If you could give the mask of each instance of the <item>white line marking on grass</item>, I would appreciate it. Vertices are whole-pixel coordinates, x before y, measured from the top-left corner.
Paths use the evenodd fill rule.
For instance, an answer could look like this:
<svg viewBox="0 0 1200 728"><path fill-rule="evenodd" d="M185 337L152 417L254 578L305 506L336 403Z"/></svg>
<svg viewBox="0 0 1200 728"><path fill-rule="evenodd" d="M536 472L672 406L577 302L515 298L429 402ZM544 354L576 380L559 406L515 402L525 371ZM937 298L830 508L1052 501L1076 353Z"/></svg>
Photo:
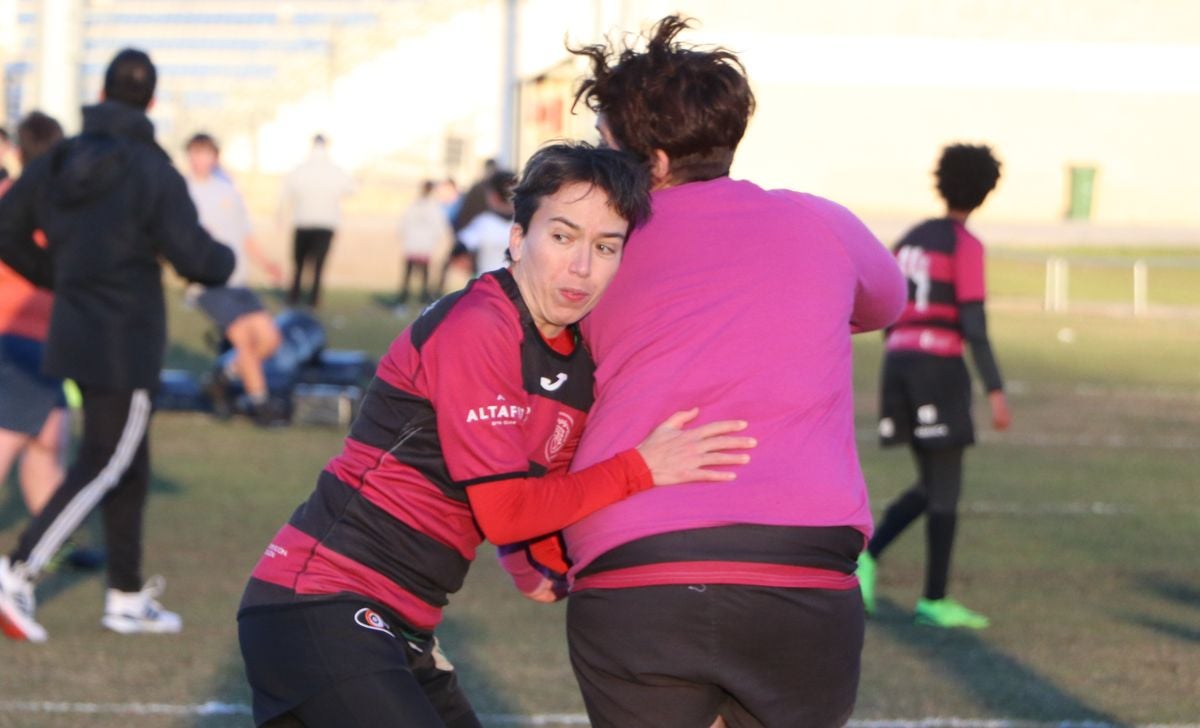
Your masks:
<svg viewBox="0 0 1200 728"><path fill-rule="evenodd" d="M963 504L962 509L971 513L991 515L1040 516L1114 516L1133 513L1134 508L1110 503L1091 502L1039 503L1031 504L981 501Z"/></svg>
<svg viewBox="0 0 1200 728"><path fill-rule="evenodd" d="M43 701L0 701L0 713L85 714L200 716L251 715L251 706L244 704L213 701L197 704L135 703L102 703ZM1116 724L1092 721L1034 721L1003 719L973 719L950 717L931 717L919 719L875 719L851 720L848 725L852 728L1119 728ZM479 714L480 720L486 724L512 726L589 726L587 715L580 713L547 713L527 715L507 714ZM1146 724L1140 728L1200 728L1200 723L1182 724Z"/></svg>
<svg viewBox="0 0 1200 728"><path fill-rule="evenodd" d="M198 716L237 715L251 715L250 705L224 703L215 700L200 704L128 703L101 703L42 701L0 701L0 713L94 714Z"/></svg>

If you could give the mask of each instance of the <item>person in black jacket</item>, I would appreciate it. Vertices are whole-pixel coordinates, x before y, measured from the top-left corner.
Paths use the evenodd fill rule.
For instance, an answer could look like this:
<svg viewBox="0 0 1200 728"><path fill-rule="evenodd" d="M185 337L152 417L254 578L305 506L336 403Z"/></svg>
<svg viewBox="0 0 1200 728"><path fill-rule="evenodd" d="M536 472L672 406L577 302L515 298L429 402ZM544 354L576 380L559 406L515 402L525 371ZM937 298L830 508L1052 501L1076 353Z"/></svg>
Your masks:
<svg viewBox="0 0 1200 728"><path fill-rule="evenodd" d="M10 638L44 641L47 632L34 620L34 580L65 541L95 507L101 506L109 559L104 626L119 633L178 632L182 619L157 603L163 582L157 577L144 585L140 574L142 519L149 478L148 424L166 346L166 319L159 258L165 258L183 278L207 285L222 285L234 269L234 254L203 231L184 180L154 140L152 124L145 113L153 99L157 70L144 52L128 49L119 52L106 71L102 103L85 108L83 134L65 141L30 165L0 202L0 259L35 284L54 289L55 301L43 365L45 375L73 379L83 394L84 434L77 458L49 503L21 535L17 550L0 560L0 627ZM43 249L33 243L33 231L43 230L50 245Z"/></svg>

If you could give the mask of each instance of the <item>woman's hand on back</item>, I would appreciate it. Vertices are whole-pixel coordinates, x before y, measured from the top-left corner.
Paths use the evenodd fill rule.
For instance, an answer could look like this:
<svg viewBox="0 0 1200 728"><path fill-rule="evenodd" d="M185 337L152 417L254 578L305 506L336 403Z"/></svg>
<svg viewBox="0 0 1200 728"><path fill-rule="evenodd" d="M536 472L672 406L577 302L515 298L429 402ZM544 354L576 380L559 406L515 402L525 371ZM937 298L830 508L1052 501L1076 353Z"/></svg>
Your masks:
<svg viewBox="0 0 1200 728"><path fill-rule="evenodd" d="M733 435L747 428L748 423L741 420L718 421L689 429L683 427L698 416L699 408L675 413L654 430L636 449L649 467L655 486L661 486L692 482L720 482L733 480L737 477L733 471L709 469L713 466L743 465L751 459L745 452L732 452L753 449L757 443L755 438Z"/></svg>

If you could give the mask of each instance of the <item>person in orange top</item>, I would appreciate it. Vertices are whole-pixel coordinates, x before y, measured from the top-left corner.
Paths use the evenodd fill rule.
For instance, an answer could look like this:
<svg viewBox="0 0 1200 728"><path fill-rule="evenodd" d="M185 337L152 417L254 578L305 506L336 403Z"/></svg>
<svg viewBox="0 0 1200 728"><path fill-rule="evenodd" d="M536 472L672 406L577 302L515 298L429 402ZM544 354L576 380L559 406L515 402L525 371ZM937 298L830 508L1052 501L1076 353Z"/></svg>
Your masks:
<svg viewBox="0 0 1200 728"><path fill-rule="evenodd" d="M49 292L37 287L0 262L0 481L6 478L15 461L20 457L20 484L27 509L34 515L40 512L64 475L64 453L67 440L68 416L61 381L40 374L42 354L49 326L53 300ZM53 118L36 111L27 115L17 128L18 154L23 167L63 139L62 127ZM13 184L11 178L0 179L0 196ZM45 236L38 230L38 245L46 246Z"/></svg>

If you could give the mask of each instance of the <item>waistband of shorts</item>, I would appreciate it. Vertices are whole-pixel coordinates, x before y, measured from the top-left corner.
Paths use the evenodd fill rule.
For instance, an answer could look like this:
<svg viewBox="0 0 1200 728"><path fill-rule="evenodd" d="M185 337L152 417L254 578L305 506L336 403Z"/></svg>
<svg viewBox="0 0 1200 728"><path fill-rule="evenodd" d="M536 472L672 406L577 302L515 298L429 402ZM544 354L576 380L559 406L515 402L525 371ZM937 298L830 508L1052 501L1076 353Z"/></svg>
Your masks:
<svg viewBox="0 0 1200 728"><path fill-rule="evenodd" d="M364 606L381 613L390 624L397 625L396 630L408 638L428 642L433 641L434 633L414 626L392 609L372 599L353 593L340 593L327 595L302 595L292 594L291 600L258 602L238 608L237 617L239 621L246 617L252 617L301 609L346 604ZM251 589L255 580L246 589Z"/></svg>

